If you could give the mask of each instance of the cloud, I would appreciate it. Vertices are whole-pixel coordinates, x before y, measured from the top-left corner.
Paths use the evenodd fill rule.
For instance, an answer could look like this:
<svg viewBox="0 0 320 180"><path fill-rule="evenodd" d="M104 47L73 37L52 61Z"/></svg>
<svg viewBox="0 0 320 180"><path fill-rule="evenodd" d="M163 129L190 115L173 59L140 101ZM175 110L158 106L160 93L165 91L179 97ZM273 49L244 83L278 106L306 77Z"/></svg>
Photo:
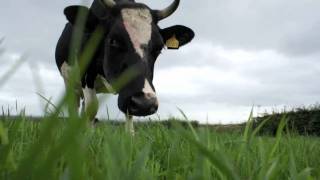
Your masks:
<svg viewBox="0 0 320 180"><path fill-rule="evenodd" d="M227 48L237 49L260 50L271 49L288 54L296 53L295 50L299 50L301 54L307 54L315 50L319 52L319 45L317 39L319 39L319 24L320 12L318 8L320 5L320 1L306 0L307 1L293 0L284 0L280 1L276 0L260 1L246 0L240 1L236 0L220 1L205 0L200 2L196 1L189 1L183 2L175 15L164 22L165 26L171 25L174 23L180 23L191 27L195 30L197 39L210 41L217 45L221 45ZM291 49L292 41L297 48ZM300 47L305 50L301 52Z"/></svg>
<svg viewBox="0 0 320 180"><path fill-rule="evenodd" d="M296 32L291 32L287 34L287 35L283 37L283 42L280 47L281 50L288 53L289 55L296 56L311 55L315 54L320 57L320 43L319 38L320 40L320 34L317 32L320 32L320 15L318 15L317 21L303 27L300 31ZM296 26L300 26L298 27L291 27L294 28L299 28L301 25L296 24Z"/></svg>
<svg viewBox="0 0 320 180"><path fill-rule="evenodd" d="M196 43L189 46L184 57L191 57L187 54L194 54L198 53L200 63L196 65L179 64L180 60L174 65L156 70L154 83L160 95L167 101L174 100L178 103L185 103L187 102L197 104L198 108L202 109L202 102L220 103L223 104L245 106L255 105L272 106L278 104L286 104L297 105L305 103L313 103L320 98L320 87L315 83L320 75L319 64L314 61L317 59L295 58L288 57L271 50L263 51L248 51L239 49L231 50L220 47L216 47L212 44L208 43L198 44Z"/></svg>

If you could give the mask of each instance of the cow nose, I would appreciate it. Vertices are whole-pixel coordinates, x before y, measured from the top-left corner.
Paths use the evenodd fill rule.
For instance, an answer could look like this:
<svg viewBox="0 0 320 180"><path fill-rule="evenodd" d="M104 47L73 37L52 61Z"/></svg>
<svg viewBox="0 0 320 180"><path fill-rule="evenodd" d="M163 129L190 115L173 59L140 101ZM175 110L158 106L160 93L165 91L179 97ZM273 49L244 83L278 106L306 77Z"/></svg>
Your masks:
<svg viewBox="0 0 320 180"><path fill-rule="evenodd" d="M128 109L130 114L136 116L146 116L154 114L158 109L158 105L157 96L156 98L155 94L149 93L137 93L130 98L130 101Z"/></svg>

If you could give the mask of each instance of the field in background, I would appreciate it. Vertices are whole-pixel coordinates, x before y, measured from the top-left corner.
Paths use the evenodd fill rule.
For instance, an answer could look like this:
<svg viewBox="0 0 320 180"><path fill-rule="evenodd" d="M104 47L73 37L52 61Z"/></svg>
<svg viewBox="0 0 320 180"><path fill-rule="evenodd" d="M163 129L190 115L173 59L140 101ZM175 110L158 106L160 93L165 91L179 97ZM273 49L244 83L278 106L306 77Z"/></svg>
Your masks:
<svg viewBox="0 0 320 180"><path fill-rule="evenodd" d="M45 116L42 121L32 121L22 116L12 120L2 117L0 124L0 179L144 179L289 179L320 179L320 139L316 137L300 136L282 132L286 129L286 119L282 117L275 137L267 136L257 136L262 126L254 127L253 121L249 121L246 127L233 131L223 131L213 127L205 126L193 127L191 123L174 121L167 122L167 125L162 123L143 123L136 125L136 134L133 138L126 132L122 124L101 123L95 128L82 119L51 119Z"/></svg>

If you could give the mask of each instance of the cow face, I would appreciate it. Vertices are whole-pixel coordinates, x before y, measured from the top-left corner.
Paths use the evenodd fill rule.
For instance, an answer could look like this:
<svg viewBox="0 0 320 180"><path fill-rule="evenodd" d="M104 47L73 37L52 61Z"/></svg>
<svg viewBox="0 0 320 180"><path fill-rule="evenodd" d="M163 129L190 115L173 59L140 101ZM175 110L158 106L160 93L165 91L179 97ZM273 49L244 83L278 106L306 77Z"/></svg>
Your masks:
<svg viewBox="0 0 320 180"><path fill-rule="evenodd" d="M107 80L111 82L119 78L119 76L129 69L133 70L136 75L123 87L119 90L118 105L121 111L130 115L139 116L145 116L153 114L158 110L158 102L153 83L153 77L155 61L165 46L176 49L185 44L191 41L194 36L193 30L183 26L174 26L164 29L160 29L157 24L160 20L172 12L168 9L164 12L151 10L148 6L138 3L110 4L106 3L108 14L107 18L98 18L89 12L89 17L87 25L87 29L95 27L94 23L96 22L105 29L106 33L104 37L103 44L104 55L103 66L104 75Z"/></svg>

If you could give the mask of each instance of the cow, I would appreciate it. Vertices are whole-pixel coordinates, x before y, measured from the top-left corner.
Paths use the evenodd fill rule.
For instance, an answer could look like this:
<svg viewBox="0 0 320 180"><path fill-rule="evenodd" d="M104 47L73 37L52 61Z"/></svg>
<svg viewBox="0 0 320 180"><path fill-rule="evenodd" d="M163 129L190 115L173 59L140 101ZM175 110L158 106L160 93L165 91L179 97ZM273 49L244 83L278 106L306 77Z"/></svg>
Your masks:
<svg viewBox="0 0 320 180"><path fill-rule="evenodd" d="M77 56L83 51L85 45L98 27L103 29L102 41L101 40L84 72L80 78L79 86L74 87L79 109L80 101L82 100L84 112L89 111L89 107L94 109L90 109L89 118L94 120L98 110L98 100L96 94L104 92L106 88L110 89L110 85L125 72L131 67L137 72L130 81L120 88L115 92L118 96L118 106L121 111L126 114L129 131L133 133L133 129L132 116L147 116L156 113L159 105L154 86L152 82L153 80L154 67L156 60L163 49L176 49L190 42L194 37L194 33L192 29L181 25L175 25L167 28L161 29L157 23L173 14L179 6L180 0L176 0L163 10L154 10L142 3L138 3L133 0L95 0L90 8L83 6L69 6L64 9L64 13L68 21L57 43L55 56L57 65L66 85L68 84L70 72L75 63L70 61L69 54L76 50L71 48L73 33L81 29L77 23L77 14L80 12L86 12L87 16L83 31L80 51L74 52Z"/></svg>

